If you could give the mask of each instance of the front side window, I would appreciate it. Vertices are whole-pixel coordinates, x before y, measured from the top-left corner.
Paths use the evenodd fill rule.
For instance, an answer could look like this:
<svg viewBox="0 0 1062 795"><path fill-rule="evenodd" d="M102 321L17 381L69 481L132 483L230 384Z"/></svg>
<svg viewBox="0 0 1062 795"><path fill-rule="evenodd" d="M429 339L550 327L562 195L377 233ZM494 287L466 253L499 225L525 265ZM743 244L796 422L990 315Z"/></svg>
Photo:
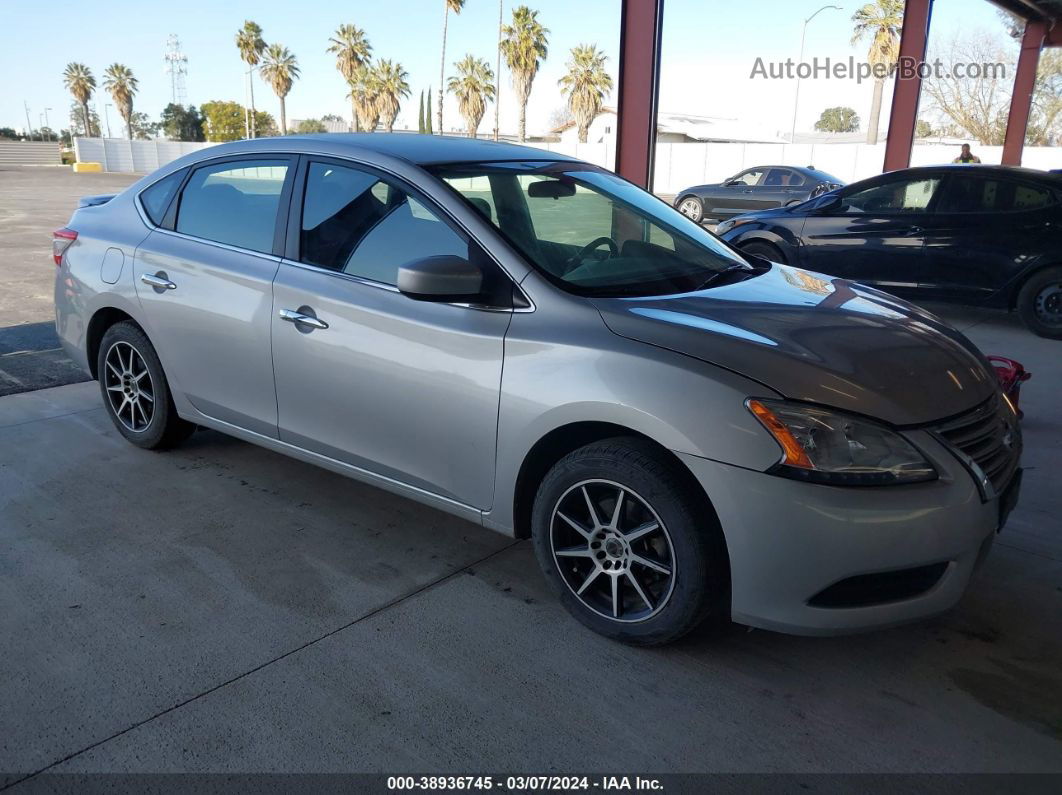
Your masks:
<svg viewBox="0 0 1062 795"><path fill-rule="evenodd" d="M300 235L300 261L389 285L396 285L400 265L425 257L446 254L469 258L468 242L421 202L396 186L367 171L323 162L311 162L307 171ZM477 206L480 211L490 211L490 207Z"/></svg>
<svg viewBox="0 0 1062 795"><path fill-rule="evenodd" d="M703 288L730 266L745 267L745 261L697 224L644 191L606 171L585 164L547 161L518 163L484 163L434 167L433 172L474 206L489 204L493 212L484 214L535 267L568 291L583 295L654 295L693 291Z"/></svg>
<svg viewBox="0 0 1062 795"><path fill-rule="evenodd" d="M198 168L193 174L181 194L176 223L176 231L196 237L265 253L272 252L281 194L288 170L288 162L283 160L243 160Z"/></svg>
<svg viewBox="0 0 1062 795"><path fill-rule="evenodd" d="M752 186L758 185L766 172L762 169L752 169L738 175L730 180L727 184L734 184Z"/></svg>
<svg viewBox="0 0 1062 795"><path fill-rule="evenodd" d="M940 178L935 177L913 180L904 180L892 181L843 196L839 211L848 214L898 214L922 212L926 211L940 183Z"/></svg>

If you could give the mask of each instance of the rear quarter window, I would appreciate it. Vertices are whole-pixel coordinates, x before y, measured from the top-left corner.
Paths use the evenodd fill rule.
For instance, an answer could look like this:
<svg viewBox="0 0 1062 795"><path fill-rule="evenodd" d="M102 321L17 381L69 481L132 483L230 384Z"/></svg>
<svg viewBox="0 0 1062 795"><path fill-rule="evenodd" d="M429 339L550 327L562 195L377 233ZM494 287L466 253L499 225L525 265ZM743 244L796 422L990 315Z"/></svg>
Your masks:
<svg viewBox="0 0 1062 795"><path fill-rule="evenodd" d="M187 169L182 169L158 181L141 192L139 196L142 207L153 224L161 225L167 210L186 173Z"/></svg>

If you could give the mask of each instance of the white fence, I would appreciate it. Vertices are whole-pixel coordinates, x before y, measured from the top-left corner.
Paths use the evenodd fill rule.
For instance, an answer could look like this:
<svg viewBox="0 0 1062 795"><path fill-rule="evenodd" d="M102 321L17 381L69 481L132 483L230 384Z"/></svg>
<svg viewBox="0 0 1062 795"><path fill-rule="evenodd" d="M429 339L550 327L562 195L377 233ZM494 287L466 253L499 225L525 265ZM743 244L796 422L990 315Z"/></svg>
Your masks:
<svg viewBox="0 0 1062 795"><path fill-rule="evenodd" d="M674 194L689 186L720 181L748 167L775 164L799 166L812 165L848 183L881 173L885 147L884 142L876 145L841 143L807 144L659 143L656 147L654 190L661 194ZM78 161L101 162L104 170L147 173L185 154L203 149L215 144L150 140L76 138L74 142ZM558 142L530 144L538 148L568 154L610 169L614 166L615 150L612 142L583 144ZM958 146L921 143L912 148L912 165L930 165L950 162L958 153ZM1062 168L1062 147L1025 147L1022 165L1046 170ZM974 146L974 150L984 163L1000 163L1003 148Z"/></svg>
<svg viewBox="0 0 1062 795"><path fill-rule="evenodd" d="M662 194L674 194L691 185L719 182L745 168L761 165L815 166L847 183L882 173L885 143L875 145L842 143L806 144L679 143L657 143L653 191ZM611 143L540 143L535 146L578 157L606 168L613 168L615 153ZM949 163L958 154L959 146L921 143L913 146L911 162L913 166ZM1062 147L1024 147L1023 166L1045 170L1062 168ZM973 151L987 164L999 164L1002 156L1002 146L974 146Z"/></svg>
<svg viewBox="0 0 1062 795"><path fill-rule="evenodd" d="M190 142L180 142L161 140L130 140L122 138L77 138L73 139L77 162L100 162L104 171L117 172L149 173L183 155L214 145L210 143Z"/></svg>

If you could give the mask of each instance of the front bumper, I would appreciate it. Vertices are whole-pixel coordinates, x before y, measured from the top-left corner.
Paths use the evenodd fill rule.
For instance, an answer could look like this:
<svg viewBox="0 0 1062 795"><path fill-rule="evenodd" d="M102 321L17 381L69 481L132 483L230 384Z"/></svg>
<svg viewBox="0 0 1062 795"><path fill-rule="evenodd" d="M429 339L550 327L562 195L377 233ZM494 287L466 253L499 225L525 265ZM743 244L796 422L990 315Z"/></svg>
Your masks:
<svg viewBox="0 0 1062 795"><path fill-rule="evenodd" d="M684 454L679 455L704 488L716 510L727 543L731 568L731 611L734 622L793 634L826 635L887 627L928 617L951 608L962 596L974 570L986 552L1000 523L999 500L984 502L969 472L930 434L917 433L917 445L932 458L941 476L937 481L906 486L859 488L833 487L800 482ZM843 581L872 582L905 577L911 569L911 580L931 570L940 572L924 590L874 603L859 602L858 606L822 606L821 593Z"/></svg>

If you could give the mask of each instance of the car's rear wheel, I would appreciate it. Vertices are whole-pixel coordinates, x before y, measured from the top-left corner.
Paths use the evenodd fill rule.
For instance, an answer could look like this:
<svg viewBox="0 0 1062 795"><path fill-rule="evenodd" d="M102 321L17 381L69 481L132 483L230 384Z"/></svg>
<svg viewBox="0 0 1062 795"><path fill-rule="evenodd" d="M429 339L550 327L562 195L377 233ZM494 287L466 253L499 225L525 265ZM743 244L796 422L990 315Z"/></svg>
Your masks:
<svg viewBox="0 0 1062 795"><path fill-rule="evenodd" d="M787 264L786 258L779 248L768 242L757 240L753 240L738 245L741 251L775 262L783 264Z"/></svg>
<svg viewBox="0 0 1062 795"><path fill-rule="evenodd" d="M1021 288L1016 303L1019 314L1026 325L1039 336L1055 339L1062 339L1062 267L1050 267L1033 274Z"/></svg>
<svg viewBox="0 0 1062 795"><path fill-rule="evenodd" d="M157 354L145 334L135 323L124 321L110 327L104 335L98 352L97 373L105 407L117 430L130 442L145 449L158 449L175 446L189 436L196 427L178 417L167 381Z"/></svg>
<svg viewBox="0 0 1062 795"><path fill-rule="evenodd" d="M704 211L703 204L700 199L695 196L685 196L678 203L677 208L680 212L699 224L703 220Z"/></svg>
<svg viewBox="0 0 1062 795"><path fill-rule="evenodd" d="M727 616L728 566L723 538L713 517L707 519L702 501L668 459L647 442L633 438L616 438L587 445L565 456L550 470L539 487L532 513L533 542L537 558L549 582L568 611L589 628L610 638L637 645L656 645L672 641L699 625L708 615Z"/></svg>

